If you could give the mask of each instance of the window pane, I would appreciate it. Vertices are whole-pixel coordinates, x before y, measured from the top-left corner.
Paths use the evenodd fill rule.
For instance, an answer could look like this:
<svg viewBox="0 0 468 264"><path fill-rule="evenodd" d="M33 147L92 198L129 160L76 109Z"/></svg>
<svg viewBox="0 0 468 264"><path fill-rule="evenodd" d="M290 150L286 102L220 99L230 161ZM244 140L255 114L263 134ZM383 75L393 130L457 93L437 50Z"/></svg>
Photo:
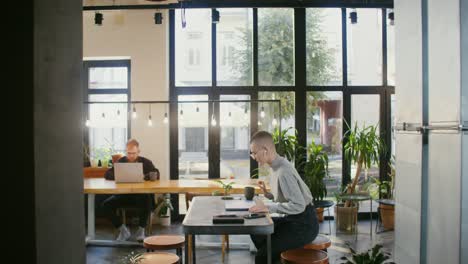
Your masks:
<svg viewBox="0 0 468 264"><path fill-rule="evenodd" d="M395 115L396 103L395 96L393 93L391 96L391 131L392 135L391 140L391 152L392 156L395 155L395 146L396 136L394 128L396 124L396 120Z"/></svg>
<svg viewBox="0 0 468 264"><path fill-rule="evenodd" d="M128 89L128 71L127 67L93 67L89 69L89 80L88 89Z"/></svg>
<svg viewBox="0 0 468 264"><path fill-rule="evenodd" d="M391 25L389 19L387 19L387 63L388 85L395 85L395 32L394 28L395 29L394 25ZM387 14L392 11L388 10L387 9Z"/></svg>
<svg viewBox="0 0 468 264"><path fill-rule="evenodd" d="M263 86L285 86L294 85L294 9L278 8L272 9L258 9L258 68L259 84Z"/></svg>
<svg viewBox="0 0 468 264"><path fill-rule="evenodd" d="M88 104L89 114L89 143L91 159L96 160L107 161L110 159L110 155L117 153L124 153L127 139L127 130L128 120L127 116L128 110L128 104L109 104ZM102 102L123 101L127 101L127 94L92 94L88 96L90 102Z"/></svg>
<svg viewBox="0 0 468 264"><path fill-rule="evenodd" d="M356 24L351 24L349 17L352 9L347 9L347 34L348 56L348 85L382 85L382 17L380 9L357 9L357 14L358 20Z"/></svg>
<svg viewBox="0 0 468 264"><path fill-rule="evenodd" d="M211 9L187 9L184 11L180 9L176 9L175 16L175 86L211 86L211 73ZM182 27L182 17L185 11L186 28Z"/></svg>
<svg viewBox="0 0 468 264"><path fill-rule="evenodd" d="M234 102L225 103L221 102L220 105L221 145L220 154L221 158L220 165L220 178L250 178L250 158L249 154L250 136L250 104L246 102ZM249 100L251 96L247 95L221 95L220 100Z"/></svg>
<svg viewBox="0 0 468 264"><path fill-rule="evenodd" d="M179 111L178 115L179 129L179 177L182 179L187 179L208 178L208 110L208 103L179 103ZM208 100L208 95L186 95L177 97L179 101L185 101Z"/></svg>
<svg viewBox="0 0 468 264"><path fill-rule="evenodd" d="M379 124L380 118L380 95L352 95L351 100L351 115L352 127L356 124L361 128L367 126L375 125ZM374 182L369 179L371 177L379 180L379 163L374 163L376 164L372 164L370 169L366 170L363 168L359 177L358 186L363 187L367 183ZM357 164L353 163L351 166L351 179L353 180L356 174ZM360 207L359 211L370 211L369 203L365 202L367 203L362 203L363 207ZM374 203L373 210L376 211L377 205L376 207Z"/></svg>
<svg viewBox="0 0 468 264"><path fill-rule="evenodd" d="M252 31L253 33L252 9L233 9L228 8L224 9L218 9L220 13L220 21L217 25L217 85L222 86L244 86L253 85L252 64Z"/></svg>
<svg viewBox="0 0 468 264"><path fill-rule="evenodd" d="M342 85L342 29L341 10L328 8L306 9L306 43L307 55L306 59L307 67L307 85Z"/></svg>
<svg viewBox="0 0 468 264"><path fill-rule="evenodd" d="M281 100L281 129L284 130L290 127L295 127L295 96L294 92L259 92L259 99L268 100ZM275 125L274 119L276 119L278 125L279 119L279 114L278 103L272 102L260 102L258 106L258 129L273 132L277 125ZM292 129L288 131L289 134L294 135L294 130ZM265 114L263 118L261 112L262 106Z"/></svg>
<svg viewBox="0 0 468 264"><path fill-rule="evenodd" d="M343 97L342 92L307 92L307 144L309 145L313 142L318 145L322 145L328 155L329 161L329 179L325 180L327 187L327 196L332 198L334 193L340 191L342 176L342 146L341 142L342 138L342 113Z"/></svg>

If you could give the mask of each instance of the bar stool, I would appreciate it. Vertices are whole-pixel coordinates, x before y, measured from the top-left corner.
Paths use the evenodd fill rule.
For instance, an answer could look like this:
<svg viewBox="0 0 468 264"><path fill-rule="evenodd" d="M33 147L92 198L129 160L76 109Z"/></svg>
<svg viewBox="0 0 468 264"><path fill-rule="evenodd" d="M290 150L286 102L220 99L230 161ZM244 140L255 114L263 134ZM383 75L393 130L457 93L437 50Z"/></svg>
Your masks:
<svg viewBox="0 0 468 264"><path fill-rule="evenodd" d="M308 249L321 250L327 252L327 247L328 249L331 245L331 240L327 237L323 235L319 235L310 243L305 245L304 248L304 249Z"/></svg>
<svg viewBox="0 0 468 264"><path fill-rule="evenodd" d="M294 249L286 251L281 253L281 263L284 264L329 264L328 258L328 254L322 250L308 249L298 248L300 249Z"/></svg>
<svg viewBox="0 0 468 264"><path fill-rule="evenodd" d="M185 241L185 240L184 236L174 235L156 235L158 236L154 236L146 237L143 242L143 246L147 249L147 252L151 252L155 250L176 250L176 253L179 258L182 259L182 249L184 245Z"/></svg>
<svg viewBox="0 0 468 264"><path fill-rule="evenodd" d="M158 253L147 253L143 254L140 264L175 264L179 263L180 257L172 253L160 252L156 252Z"/></svg>

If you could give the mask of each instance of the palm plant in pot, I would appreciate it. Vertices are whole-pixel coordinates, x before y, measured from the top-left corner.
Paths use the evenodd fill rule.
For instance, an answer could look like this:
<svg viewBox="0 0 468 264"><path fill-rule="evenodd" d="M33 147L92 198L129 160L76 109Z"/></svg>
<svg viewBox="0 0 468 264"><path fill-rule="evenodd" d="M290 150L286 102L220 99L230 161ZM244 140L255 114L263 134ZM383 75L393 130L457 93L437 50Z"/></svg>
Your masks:
<svg viewBox="0 0 468 264"><path fill-rule="evenodd" d="M346 194L354 194L362 172L364 170L368 170L374 164L378 164L382 153L384 153L384 144L378 132L378 125L358 127L357 122L352 129L348 125L348 130L345 134L346 141L344 145L344 149L345 159L349 162L356 164L356 173L352 182L346 186ZM352 229L355 225L358 209L356 204L349 200L345 201L347 202L337 204L335 211L336 220L338 228L348 230Z"/></svg>
<svg viewBox="0 0 468 264"><path fill-rule="evenodd" d="M169 226L171 221L170 220L170 210L174 210L173 206L170 199L170 195L166 193L163 197L158 199L157 208L159 208L158 213L161 225L165 226Z"/></svg>
<svg viewBox="0 0 468 264"><path fill-rule="evenodd" d="M380 216L384 229L389 230L394 230L394 216L395 208L394 197L395 175L395 164L394 157L392 157L388 164L389 169L388 176L389 180L385 180L381 181L375 178L375 183L380 191L380 198L382 199L377 200L379 203L379 212Z"/></svg>
<svg viewBox="0 0 468 264"><path fill-rule="evenodd" d="M309 157L304 166L304 179L311 192L312 196L314 200L314 204L319 201L323 201L323 198L327 196L327 189L324 180L327 177L329 177L328 170L328 154L324 151L323 146L312 143L308 146L309 153ZM319 221L323 223L323 216L324 208L317 207L316 209Z"/></svg>

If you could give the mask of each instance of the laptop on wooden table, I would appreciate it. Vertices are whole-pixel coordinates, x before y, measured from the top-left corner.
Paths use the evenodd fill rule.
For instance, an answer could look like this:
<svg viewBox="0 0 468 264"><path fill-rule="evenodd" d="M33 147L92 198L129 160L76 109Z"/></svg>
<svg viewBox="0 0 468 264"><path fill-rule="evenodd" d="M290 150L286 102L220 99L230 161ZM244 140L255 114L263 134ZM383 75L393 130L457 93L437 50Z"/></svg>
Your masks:
<svg viewBox="0 0 468 264"><path fill-rule="evenodd" d="M139 163L115 163L114 166L114 170L115 182L118 183L139 183L144 182L143 164L138 162Z"/></svg>

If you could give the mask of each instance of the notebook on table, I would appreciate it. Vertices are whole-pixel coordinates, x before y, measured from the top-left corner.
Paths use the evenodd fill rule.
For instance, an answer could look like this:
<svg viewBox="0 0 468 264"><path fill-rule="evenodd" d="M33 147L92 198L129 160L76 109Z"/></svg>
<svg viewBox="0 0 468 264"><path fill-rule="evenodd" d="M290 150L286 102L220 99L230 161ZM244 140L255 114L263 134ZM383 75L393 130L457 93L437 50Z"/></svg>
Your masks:
<svg viewBox="0 0 468 264"><path fill-rule="evenodd" d="M256 204L254 201L244 200L225 200L225 210L228 211L248 211L250 207L254 206Z"/></svg>

